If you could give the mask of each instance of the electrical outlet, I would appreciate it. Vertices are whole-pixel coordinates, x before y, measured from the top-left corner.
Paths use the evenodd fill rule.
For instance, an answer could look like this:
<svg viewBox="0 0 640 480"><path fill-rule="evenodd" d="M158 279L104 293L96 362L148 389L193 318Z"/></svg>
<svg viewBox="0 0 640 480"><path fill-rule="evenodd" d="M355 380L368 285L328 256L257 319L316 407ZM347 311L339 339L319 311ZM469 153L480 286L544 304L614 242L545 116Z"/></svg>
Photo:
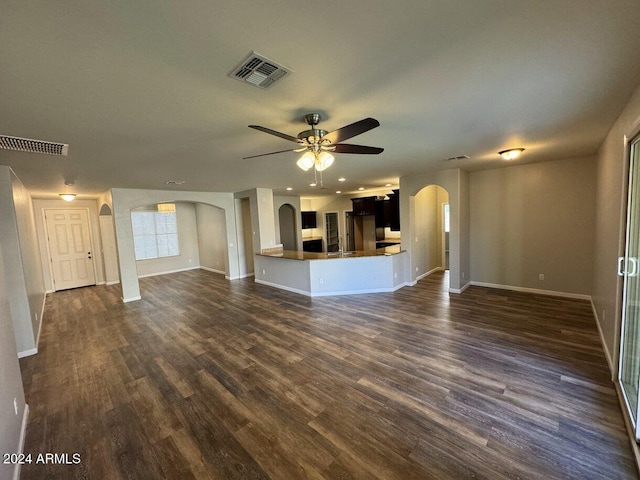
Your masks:
<svg viewBox="0 0 640 480"><path fill-rule="evenodd" d="M323 278L320 278L319 281L320 284L323 284L324 282Z"/></svg>
<svg viewBox="0 0 640 480"><path fill-rule="evenodd" d="M397 272L394 272L394 279L397 279Z"/></svg>
<svg viewBox="0 0 640 480"><path fill-rule="evenodd" d="M540 273L539 276L539 280L544 281L545 279L545 275L542 273Z"/></svg>
<svg viewBox="0 0 640 480"><path fill-rule="evenodd" d="M461 276L464 280L465 276L465 272L463 270L461 273Z"/></svg>
<svg viewBox="0 0 640 480"><path fill-rule="evenodd" d="M262 275L264 276L266 274L266 270L264 269L262 269Z"/></svg>
<svg viewBox="0 0 640 480"><path fill-rule="evenodd" d="M415 267L415 272L417 273L419 269L417 268L419 267Z"/></svg>

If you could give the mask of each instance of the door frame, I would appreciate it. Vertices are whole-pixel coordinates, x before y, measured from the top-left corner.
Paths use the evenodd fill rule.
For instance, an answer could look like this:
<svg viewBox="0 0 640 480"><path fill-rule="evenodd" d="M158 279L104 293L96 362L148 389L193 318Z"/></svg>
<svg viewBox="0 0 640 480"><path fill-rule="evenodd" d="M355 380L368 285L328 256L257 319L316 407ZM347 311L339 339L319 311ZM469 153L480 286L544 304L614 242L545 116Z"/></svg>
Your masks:
<svg viewBox="0 0 640 480"><path fill-rule="evenodd" d="M50 245L50 237L46 217L46 210L83 210L87 212L89 239L92 254L91 259L93 266L94 285L97 285L96 258L96 252L94 246L91 221L91 213L89 208L85 207L70 207L66 208L58 207L41 207L41 213L44 227L44 231L46 238L46 244L47 262L49 266L49 273L53 292L57 291L54 279L52 260Z"/></svg>

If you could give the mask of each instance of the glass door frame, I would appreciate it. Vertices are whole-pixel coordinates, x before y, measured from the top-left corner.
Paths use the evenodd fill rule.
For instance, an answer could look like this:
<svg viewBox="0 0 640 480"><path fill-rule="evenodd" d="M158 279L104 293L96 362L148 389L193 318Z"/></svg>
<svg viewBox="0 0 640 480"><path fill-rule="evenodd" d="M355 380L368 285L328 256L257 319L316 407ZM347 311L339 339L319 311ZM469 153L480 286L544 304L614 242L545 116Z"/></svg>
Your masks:
<svg viewBox="0 0 640 480"><path fill-rule="evenodd" d="M631 136L625 136L624 152L625 156L625 170L624 174L626 178L625 213L624 217L622 255L618 259L618 274L621 278L620 309L620 334L616 347L616 352L618 356L616 364L617 368L616 377L629 420L633 429L636 441L640 442L640 430L639 426L640 410L640 371L637 378L635 408L633 408L623 381L623 371L625 356L625 336L629 327L627 323L627 316L630 298L628 298L630 277L638 278L640 271L640 266L639 262L640 252L634 252L630 252L631 243L630 238L633 233L631 227L633 213L632 202L640 202L640 198L633 198L635 189L639 193L635 196L640 196L640 145L640 126L638 126ZM636 220L640 224L640 214ZM640 347L637 354L640 355ZM640 210L637 206L635 210ZM640 328L639 324L636 328Z"/></svg>

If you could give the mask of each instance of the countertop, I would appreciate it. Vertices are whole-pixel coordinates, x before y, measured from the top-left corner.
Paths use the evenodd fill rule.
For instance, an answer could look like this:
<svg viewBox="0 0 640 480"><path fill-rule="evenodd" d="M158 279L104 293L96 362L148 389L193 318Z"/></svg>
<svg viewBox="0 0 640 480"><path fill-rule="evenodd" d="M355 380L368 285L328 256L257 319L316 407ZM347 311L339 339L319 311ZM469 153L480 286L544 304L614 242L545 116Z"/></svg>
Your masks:
<svg viewBox="0 0 640 480"><path fill-rule="evenodd" d="M273 257L297 260L328 260L335 259L356 258L394 255L405 251L400 249L400 245L390 246L391 247L381 248L376 250L343 252L341 255L339 252L321 253L286 250L281 253L273 254L257 254L259 255L269 257Z"/></svg>

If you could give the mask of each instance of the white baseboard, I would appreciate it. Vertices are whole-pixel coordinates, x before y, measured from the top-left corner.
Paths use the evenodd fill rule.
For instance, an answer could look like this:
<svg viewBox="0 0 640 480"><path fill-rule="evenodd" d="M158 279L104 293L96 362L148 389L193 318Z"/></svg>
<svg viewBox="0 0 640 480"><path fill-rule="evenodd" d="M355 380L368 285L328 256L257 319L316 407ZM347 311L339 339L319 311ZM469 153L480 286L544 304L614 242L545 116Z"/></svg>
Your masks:
<svg viewBox="0 0 640 480"><path fill-rule="evenodd" d="M15 453L21 454L23 453L26 436L26 431L28 422L29 410L29 405L25 404L22 421L20 434L18 448ZM13 480L19 480L20 476L21 464L17 463L14 469Z"/></svg>
<svg viewBox="0 0 640 480"><path fill-rule="evenodd" d="M394 292L405 286L411 285L408 283L403 283L396 286L395 287L357 290L349 290L326 292L322 292L312 293L307 291L296 289L295 288L281 285L259 279L255 279L255 283L261 284L310 297L336 296L365 294L378 293L387 293Z"/></svg>
<svg viewBox="0 0 640 480"><path fill-rule="evenodd" d="M100 281L102 282L97 282L96 285L104 285L107 283L104 281Z"/></svg>
<svg viewBox="0 0 640 480"><path fill-rule="evenodd" d="M220 274L225 275L225 272L223 271L211 268L210 267L200 266L199 268L210 272Z"/></svg>
<svg viewBox="0 0 640 480"><path fill-rule="evenodd" d="M605 355L607 361L610 369L612 382L616 380L617 369L614 369L613 359L612 358L604 337L604 334L602 330L599 317L596 310L595 305L591 297L591 304L594 316L600 337L601 342Z"/></svg>
<svg viewBox="0 0 640 480"><path fill-rule="evenodd" d="M437 267L427 272L416 277L416 281L418 281L431 275L434 273L441 271L445 270L444 269L443 267Z"/></svg>
<svg viewBox="0 0 640 480"><path fill-rule="evenodd" d="M121 282L118 280L115 281L105 282L105 285L108 286L118 284Z"/></svg>
<svg viewBox="0 0 640 480"><path fill-rule="evenodd" d="M179 269L168 271L157 272L148 274L140 275L138 275L138 278L144 278L156 276L169 274L182 272L201 268L198 266L194 266L196 267L190 267Z"/></svg>
<svg viewBox="0 0 640 480"><path fill-rule="evenodd" d="M247 273L249 274L239 275L234 277L226 276L225 275L225 279L230 280L235 280L247 278L256 276L255 275L255 273Z"/></svg>
<svg viewBox="0 0 640 480"><path fill-rule="evenodd" d="M141 300L141 296L139 294L138 296L127 298L122 298L122 302L125 303L127 303L135 301Z"/></svg>
<svg viewBox="0 0 640 480"><path fill-rule="evenodd" d="M48 294L55 293L55 290L47 290L46 289L45 294Z"/></svg>
<svg viewBox="0 0 640 480"><path fill-rule="evenodd" d="M254 283L256 283L284 290L303 295L310 297L312 296L310 292L305 291L273 283L262 280L256 278Z"/></svg>
<svg viewBox="0 0 640 480"><path fill-rule="evenodd" d="M592 300L590 295L572 293L546 290L524 287L496 284L484 282L471 281L469 285L507 290L544 295L585 300Z"/></svg>
<svg viewBox="0 0 640 480"><path fill-rule="evenodd" d="M42 306L39 319L40 319L36 341L36 349L38 348L39 344L40 334L41 336L42 325L44 321L44 312L46 300L46 294L43 299Z"/></svg>
<svg viewBox="0 0 640 480"><path fill-rule="evenodd" d="M26 350L19 352L18 353L18 358L23 358L25 357L34 355L38 353L38 349L37 348L33 348L31 349Z"/></svg>
<svg viewBox="0 0 640 480"><path fill-rule="evenodd" d="M461 289L449 288L449 293L460 294L462 293L474 283L471 282L467 282L467 283L460 288Z"/></svg>

